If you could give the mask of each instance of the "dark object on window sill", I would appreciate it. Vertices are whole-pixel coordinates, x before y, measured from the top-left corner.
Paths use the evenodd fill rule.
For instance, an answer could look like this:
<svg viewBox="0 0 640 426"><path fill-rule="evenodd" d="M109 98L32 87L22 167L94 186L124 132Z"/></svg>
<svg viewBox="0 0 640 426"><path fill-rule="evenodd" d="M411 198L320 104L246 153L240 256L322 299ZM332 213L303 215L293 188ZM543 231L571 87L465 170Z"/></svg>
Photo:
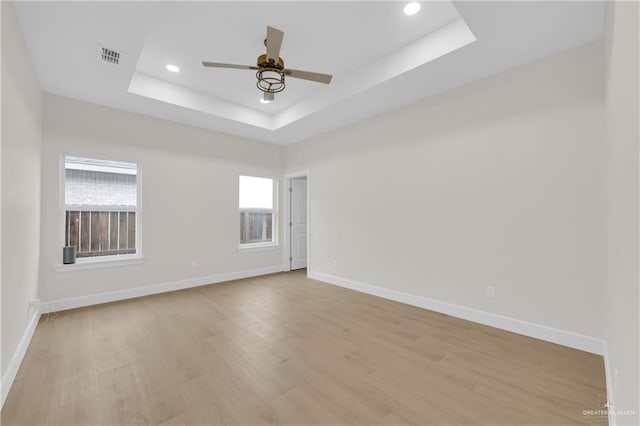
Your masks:
<svg viewBox="0 0 640 426"><path fill-rule="evenodd" d="M72 264L76 263L76 247L74 246L66 246L64 247L63 248L63 264Z"/></svg>

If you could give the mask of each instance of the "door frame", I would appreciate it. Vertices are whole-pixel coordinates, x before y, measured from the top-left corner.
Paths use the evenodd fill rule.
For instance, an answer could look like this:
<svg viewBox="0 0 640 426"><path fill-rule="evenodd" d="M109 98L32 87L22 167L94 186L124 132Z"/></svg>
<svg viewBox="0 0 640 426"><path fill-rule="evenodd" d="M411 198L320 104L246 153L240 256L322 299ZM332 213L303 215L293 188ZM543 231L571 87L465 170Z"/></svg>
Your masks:
<svg viewBox="0 0 640 426"><path fill-rule="evenodd" d="M291 193L289 189L291 186L291 181L296 178L307 177L307 197L306 201L307 205L307 274L309 273L311 256L310 249L310 208L310 178L308 169L296 172L290 173L284 175L284 193L285 193L283 210L284 214L283 229L284 227L283 244L283 271L291 271L291 264L289 260L291 253L291 228L289 224L291 221Z"/></svg>

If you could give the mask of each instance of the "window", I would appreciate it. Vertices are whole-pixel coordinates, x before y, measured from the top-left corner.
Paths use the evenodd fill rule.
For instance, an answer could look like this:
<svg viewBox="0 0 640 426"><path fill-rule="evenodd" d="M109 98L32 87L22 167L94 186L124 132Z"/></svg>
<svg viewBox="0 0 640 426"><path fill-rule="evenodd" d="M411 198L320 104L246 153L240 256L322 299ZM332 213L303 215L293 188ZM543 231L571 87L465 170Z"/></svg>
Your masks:
<svg viewBox="0 0 640 426"><path fill-rule="evenodd" d="M138 251L137 245L139 213L138 208L138 166L134 163L118 162L66 156L65 161L64 198L65 220L64 245L75 246L78 258L134 254Z"/></svg>
<svg viewBox="0 0 640 426"><path fill-rule="evenodd" d="M276 193L275 188L275 180L268 178L255 177L247 176L239 176L239 183L240 232L240 246L247 247L269 245L275 244L275 213L274 206L276 205L275 198Z"/></svg>

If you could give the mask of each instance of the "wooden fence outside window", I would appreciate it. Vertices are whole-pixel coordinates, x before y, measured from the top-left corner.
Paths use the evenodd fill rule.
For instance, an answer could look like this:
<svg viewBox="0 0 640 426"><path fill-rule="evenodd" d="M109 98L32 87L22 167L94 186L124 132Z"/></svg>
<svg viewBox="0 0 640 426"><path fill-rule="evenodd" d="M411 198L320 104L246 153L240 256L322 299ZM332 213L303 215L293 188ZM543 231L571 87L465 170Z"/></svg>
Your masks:
<svg viewBox="0 0 640 426"><path fill-rule="evenodd" d="M240 243L247 243L268 242L273 241L273 228L272 223L273 213L270 211L266 211L259 209L250 210L248 209L241 209L240 214Z"/></svg>
<svg viewBox="0 0 640 426"><path fill-rule="evenodd" d="M131 211L101 211L67 210L65 226L65 245L77 247L77 257L88 257L136 253L136 213Z"/></svg>

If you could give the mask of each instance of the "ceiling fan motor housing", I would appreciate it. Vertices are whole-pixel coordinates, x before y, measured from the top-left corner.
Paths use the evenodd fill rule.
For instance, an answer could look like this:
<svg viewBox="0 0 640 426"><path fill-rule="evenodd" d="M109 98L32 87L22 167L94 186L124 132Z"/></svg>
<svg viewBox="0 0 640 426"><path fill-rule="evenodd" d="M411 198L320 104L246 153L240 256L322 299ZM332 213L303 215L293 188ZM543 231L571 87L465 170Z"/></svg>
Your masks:
<svg viewBox="0 0 640 426"><path fill-rule="evenodd" d="M284 69L284 62L282 58L278 58L278 62L272 62L267 59L267 54L262 54L264 55L260 55L257 59L257 66L261 68L273 68L281 70Z"/></svg>

